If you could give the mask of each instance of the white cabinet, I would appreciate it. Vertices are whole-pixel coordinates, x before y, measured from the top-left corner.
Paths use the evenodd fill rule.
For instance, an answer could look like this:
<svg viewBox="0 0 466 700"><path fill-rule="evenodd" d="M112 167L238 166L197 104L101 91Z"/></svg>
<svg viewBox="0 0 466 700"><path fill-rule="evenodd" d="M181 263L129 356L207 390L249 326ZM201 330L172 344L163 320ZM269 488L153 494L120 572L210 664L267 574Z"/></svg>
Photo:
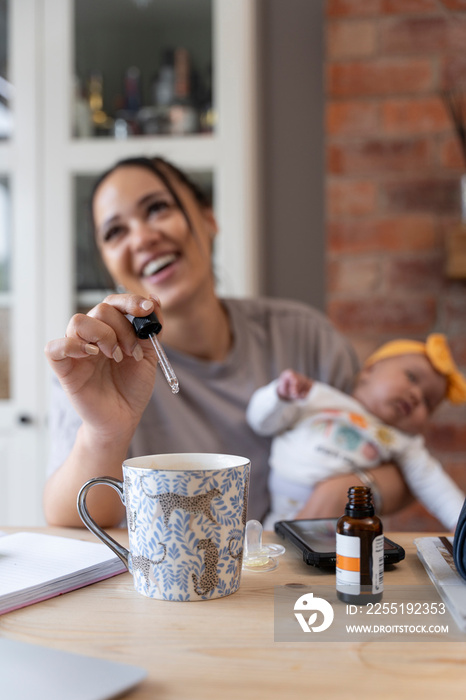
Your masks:
<svg viewBox="0 0 466 700"><path fill-rule="evenodd" d="M39 95L36 77L39 48L37 3L32 0L2 2L2 52L1 71L3 94L2 103L12 120L12 133L4 133L0 145L0 178L3 204L0 225L0 238L3 242L1 257L4 276L0 297L2 352L1 360L2 390L0 397L0 524L32 524L40 522L44 464L44 397L45 393L42 332L44 317L40 290L42 285L43 265L41 245L42 229L40 192L37 185L40 178L40 169L38 144L40 140Z"/></svg>
<svg viewBox="0 0 466 700"><path fill-rule="evenodd" d="M49 373L42 350L48 339L63 335L69 318L77 306L76 232L82 187L120 158L136 155L160 155L193 172L210 174L214 195L214 207L221 228L214 260L220 293L235 296L255 294L258 290L256 99L256 0L202 0L202 7L208 11L212 41L213 105L217 117L214 132L183 135L139 135L124 137L76 138L73 134L73 93L79 60L75 48L82 45L92 56L91 33L81 41L75 11L75 0L1 0L0 10L8 19L8 77L16 92L10 103L13 119L14 136L0 141L0 189L9 205L11 226L0 211L0 241L11 240L11 253L7 253L11 279L8 288L0 289L0 316L4 359L10 363L7 373L9 388L0 398L0 524L36 524L42 521L41 495L45 476L47 445L46 419ZM114 11L103 12L109 0L86 0L85 22L101 27L101 44L113 46L109 37L119 37L123 47L135 39L119 12L151 13L150 5L158 5L164 14L163 40L169 35L170 17L187 19L188 33L195 32L195 24L188 16L196 0L110 0ZM157 44L155 27L153 51L159 55L164 43ZM147 33L140 32L140 44L148 43ZM6 256L0 246L0 266Z"/></svg>

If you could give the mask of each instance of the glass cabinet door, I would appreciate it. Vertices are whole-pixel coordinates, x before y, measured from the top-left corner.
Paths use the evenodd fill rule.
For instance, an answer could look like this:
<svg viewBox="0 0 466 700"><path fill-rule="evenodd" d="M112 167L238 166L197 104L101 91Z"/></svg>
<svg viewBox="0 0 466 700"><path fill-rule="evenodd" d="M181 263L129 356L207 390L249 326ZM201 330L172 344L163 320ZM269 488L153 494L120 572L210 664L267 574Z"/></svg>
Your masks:
<svg viewBox="0 0 466 700"><path fill-rule="evenodd" d="M9 141L11 136L11 117L9 69L9 3L5 0L0 0L0 459L0 483L4 484L0 492L0 516L6 514L7 502L4 486L8 484L8 474L10 466L9 458L11 447L9 437L12 421L11 388L11 299L11 203L10 180L10 163L11 153Z"/></svg>
<svg viewBox="0 0 466 700"><path fill-rule="evenodd" d="M212 131L214 122L212 104L212 0L80 0L74 0L74 99L72 117L72 133L76 138L109 137L123 139L133 136L171 135L178 136Z"/></svg>
<svg viewBox="0 0 466 700"><path fill-rule="evenodd" d="M10 219L10 197L8 179L0 176L0 327L2 331L0 335L0 400L10 399L10 356L9 349L10 293L11 262L10 239L11 226Z"/></svg>
<svg viewBox="0 0 466 700"><path fill-rule="evenodd" d="M0 160L5 172L0 172L0 327L2 331L0 335L0 400L10 399L10 366L9 339L11 264L11 240L10 195L7 158L6 148ZM12 129L11 102L12 87L9 78L9 9L7 0L0 0L0 143L10 140Z"/></svg>

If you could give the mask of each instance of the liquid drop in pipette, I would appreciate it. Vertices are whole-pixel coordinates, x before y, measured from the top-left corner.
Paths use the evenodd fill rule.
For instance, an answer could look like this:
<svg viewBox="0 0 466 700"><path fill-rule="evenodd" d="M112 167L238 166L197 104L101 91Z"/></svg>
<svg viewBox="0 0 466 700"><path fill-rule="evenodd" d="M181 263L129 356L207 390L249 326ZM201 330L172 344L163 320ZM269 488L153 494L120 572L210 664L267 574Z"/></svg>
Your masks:
<svg viewBox="0 0 466 700"><path fill-rule="evenodd" d="M156 353L159 364L170 387L173 394L179 393L179 384L174 371L158 339L157 334L161 331L162 326L155 313L154 312L144 317L135 317L128 314L127 317L132 324L138 338L143 339L150 339Z"/></svg>

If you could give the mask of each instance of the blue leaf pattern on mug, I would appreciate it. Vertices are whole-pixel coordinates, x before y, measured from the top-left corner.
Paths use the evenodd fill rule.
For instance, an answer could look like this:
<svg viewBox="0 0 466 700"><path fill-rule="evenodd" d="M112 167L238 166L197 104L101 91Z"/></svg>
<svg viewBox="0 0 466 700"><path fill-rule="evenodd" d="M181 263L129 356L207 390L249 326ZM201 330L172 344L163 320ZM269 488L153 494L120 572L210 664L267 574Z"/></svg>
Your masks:
<svg viewBox="0 0 466 700"><path fill-rule="evenodd" d="M128 527L132 560L142 569L132 566L135 588L148 597L177 601L216 598L235 592L240 582L245 516L245 496L247 492L250 464L237 467L214 470L198 470L189 472L148 470L124 466L127 505L129 498L134 518L128 520Z"/></svg>
<svg viewBox="0 0 466 700"><path fill-rule="evenodd" d="M219 583L219 589L222 594L223 595L227 595L230 591L227 589L225 581L221 580Z"/></svg>

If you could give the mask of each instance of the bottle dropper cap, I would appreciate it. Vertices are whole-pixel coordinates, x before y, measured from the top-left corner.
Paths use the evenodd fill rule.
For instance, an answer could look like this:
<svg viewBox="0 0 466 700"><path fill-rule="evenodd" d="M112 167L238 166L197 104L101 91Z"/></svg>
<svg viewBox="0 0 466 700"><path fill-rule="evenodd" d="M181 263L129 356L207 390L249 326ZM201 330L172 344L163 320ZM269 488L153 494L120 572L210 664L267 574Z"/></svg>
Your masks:
<svg viewBox="0 0 466 700"><path fill-rule="evenodd" d="M143 317L133 317L129 315L127 317L131 322L135 330L137 336L141 339L147 339L153 334L157 334L162 330L162 326L154 311L147 316Z"/></svg>

